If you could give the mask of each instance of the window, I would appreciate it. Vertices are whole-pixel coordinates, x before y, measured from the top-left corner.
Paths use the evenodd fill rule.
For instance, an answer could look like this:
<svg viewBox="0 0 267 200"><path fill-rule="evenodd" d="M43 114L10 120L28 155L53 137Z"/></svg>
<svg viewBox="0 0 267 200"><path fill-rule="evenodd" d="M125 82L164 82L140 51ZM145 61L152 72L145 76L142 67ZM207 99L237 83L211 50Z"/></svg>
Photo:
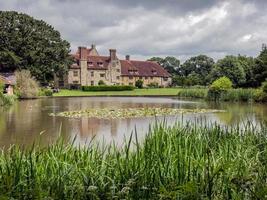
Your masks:
<svg viewBox="0 0 267 200"><path fill-rule="evenodd" d="M133 83L129 83L129 85L133 85Z"/></svg>
<svg viewBox="0 0 267 200"><path fill-rule="evenodd" d="M101 62L97 62L97 64L101 67L103 67L103 63Z"/></svg>
<svg viewBox="0 0 267 200"><path fill-rule="evenodd" d="M153 80L153 77L150 77L151 80Z"/></svg>
<svg viewBox="0 0 267 200"><path fill-rule="evenodd" d="M119 80L120 78L120 76L117 76L116 79Z"/></svg>
<svg viewBox="0 0 267 200"><path fill-rule="evenodd" d="M78 81L73 81L73 84L78 84Z"/></svg>
<svg viewBox="0 0 267 200"><path fill-rule="evenodd" d="M164 77L163 79L164 81L168 81L168 77Z"/></svg>
<svg viewBox="0 0 267 200"><path fill-rule="evenodd" d="M76 77L78 76L78 71L73 71L73 76Z"/></svg>
<svg viewBox="0 0 267 200"><path fill-rule="evenodd" d="M91 71L91 77L94 77L94 71Z"/></svg>
<svg viewBox="0 0 267 200"><path fill-rule="evenodd" d="M91 86L95 85L94 84L94 81L91 81Z"/></svg>
<svg viewBox="0 0 267 200"><path fill-rule="evenodd" d="M128 78L132 80L134 78L131 76Z"/></svg>
<svg viewBox="0 0 267 200"><path fill-rule="evenodd" d="M115 70L118 72L120 72L120 69Z"/></svg>
<svg viewBox="0 0 267 200"><path fill-rule="evenodd" d="M140 76L139 79L142 79L144 77Z"/></svg>
<svg viewBox="0 0 267 200"><path fill-rule="evenodd" d="M132 70L128 70L129 74L133 74L133 71Z"/></svg>
<svg viewBox="0 0 267 200"><path fill-rule="evenodd" d="M105 77L105 74L100 74L100 77Z"/></svg>
<svg viewBox="0 0 267 200"><path fill-rule="evenodd" d="M93 62L88 62L89 67L90 66L93 66Z"/></svg>
<svg viewBox="0 0 267 200"><path fill-rule="evenodd" d="M152 72L155 76L157 73L157 71L156 70L152 70Z"/></svg>
<svg viewBox="0 0 267 200"><path fill-rule="evenodd" d="M147 75L145 78L146 79L148 79Z"/></svg>

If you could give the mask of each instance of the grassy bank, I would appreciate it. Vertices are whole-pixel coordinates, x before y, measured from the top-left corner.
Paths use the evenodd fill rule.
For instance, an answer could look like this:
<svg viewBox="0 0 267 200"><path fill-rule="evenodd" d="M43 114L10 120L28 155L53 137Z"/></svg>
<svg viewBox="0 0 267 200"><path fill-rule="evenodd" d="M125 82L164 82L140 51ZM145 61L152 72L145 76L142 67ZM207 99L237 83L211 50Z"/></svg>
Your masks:
<svg viewBox="0 0 267 200"><path fill-rule="evenodd" d="M221 101L244 101L246 102L251 101L262 102L267 100L267 94L265 94L259 89L249 89L240 88L236 89L230 89L225 92L223 92L220 96L218 100ZM193 98L200 98L208 100L212 100L214 99L209 99L208 94L208 89L202 89L204 88L199 89L195 88L183 88L178 91L178 96L180 97Z"/></svg>
<svg viewBox="0 0 267 200"><path fill-rule="evenodd" d="M63 89L58 93L53 94L53 96L59 97L83 96L163 96L177 96L178 90L180 89L176 88L151 88L149 89L135 89L131 91L92 91L72 90L65 90Z"/></svg>
<svg viewBox="0 0 267 200"><path fill-rule="evenodd" d="M56 144L46 148L40 149L36 147L29 150L23 150L13 146L0 154L0 198L5 199L123 199L264 199L267 194L266 184L267 168L267 148L266 127L256 129L249 125L243 132L238 128L232 128L224 129L218 126L214 125L209 128L205 126L199 127L193 124L184 126L177 124L174 128L169 128L159 125L153 129L141 145L136 138L138 133L133 135L123 148L119 149L114 146L103 147L95 145L85 148L76 148L71 145L67 145L60 141Z"/></svg>

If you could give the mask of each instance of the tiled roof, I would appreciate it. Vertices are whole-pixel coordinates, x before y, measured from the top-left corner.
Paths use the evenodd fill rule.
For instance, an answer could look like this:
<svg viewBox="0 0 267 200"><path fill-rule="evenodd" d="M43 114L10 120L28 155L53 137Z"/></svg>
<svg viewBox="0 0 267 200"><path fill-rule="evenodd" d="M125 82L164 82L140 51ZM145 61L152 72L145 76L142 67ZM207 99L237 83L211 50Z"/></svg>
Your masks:
<svg viewBox="0 0 267 200"><path fill-rule="evenodd" d="M88 56L87 61L88 69L103 70L107 70L110 59L108 56ZM76 62L77 63L72 64L71 69L79 69L80 67L78 63L79 59L79 55L76 54L72 55L75 58Z"/></svg>
<svg viewBox="0 0 267 200"><path fill-rule="evenodd" d="M122 61L121 59L122 75L127 76L145 76L164 77L170 77L170 74L161 66L158 63L150 61L146 61L124 60ZM138 71L133 73L131 67L134 67Z"/></svg>
<svg viewBox="0 0 267 200"><path fill-rule="evenodd" d="M170 74L161 66L157 63L152 61L146 61L126 60L120 60L121 66L121 70L122 76L144 76L165 77L170 77ZM87 59L88 69L102 70L106 70L108 69L108 65L110 61L110 57L108 56L89 56L88 54ZM70 67L73 69L78 69L80 68L79 63L79 56L77 53L73 55L71 55L75 58L76 62Z"/></svg>
<svg viewBox="0 0 267 200"><path fill-rule="evenodd" d="M13 85L17 84L16 83L16 78L14 74L15 73L0 73L0 80L4 82L4 84Z"/></svg>

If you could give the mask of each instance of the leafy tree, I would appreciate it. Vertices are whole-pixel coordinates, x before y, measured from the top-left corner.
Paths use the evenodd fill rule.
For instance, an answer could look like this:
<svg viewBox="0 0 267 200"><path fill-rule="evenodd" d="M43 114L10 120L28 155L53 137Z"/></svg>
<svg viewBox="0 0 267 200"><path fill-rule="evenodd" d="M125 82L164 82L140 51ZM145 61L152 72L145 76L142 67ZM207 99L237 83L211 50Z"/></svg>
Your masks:
<svg viewBox="0 0 267 200"><path fill-rule="evenodd" d="M143 88L143 80L139 79L138 79L135 84L136 87L139 88Z"/></svg>
<svg viewBox="0 0 267 200"><path fill-rule="evenodd" d="M47 83L48 81L53 79L53 73L61 74L66 72L68 67L72 62L72 61L69 55L70 50L70 46L68 42L62 39L59 32L42 20L37 20L25 14L18 13L13 11L0 11L0 64L1 62L0 70L5 71L13 71L17 69L28 69L34 77L42 83Z"/></svg>
<svg viewBox="0 0 267 200"><path fill-rule="evenodd" d="M255 86L260 86L262 82L266 80L267 76L267 49L265 45L263 45L262 51L261 51L259 56L255 59L255 65L252 71L253 71L254 78L254 82Z"/></svg>
<svg viewBox="0 0 267 200"><path fill-rule="evenodd" d="M226 56L225 58L218 60L214 68L212 69L211 74L211 78L212 80L216 80L217 78L225 76L229 78L233 83L233 84L235 87L240 86L245 83L246 79L246 77L245 72L240 63L237 57L233 56Z"/></svg>
<svg viewBox="0 0 267 200"><path fill-rule="evenodd" d="M187 76L193 76L189 74L193 74L195 78L196 76L197 75L198 75L197 79L200 81L196 84L205 85L206 85L209 83L208 76L214 64L214 60L211 58L205 55L198 55L200 56L192 57L184 62L181 67L181 71L182 75Z"/></svg>
<svg viewBox="0 0 267 200"><path fill-rule="evenodd" d="M249 57L238 55L237 59L244 70L245 76L245 82L242 84L240 85L243 87L254 87L255 85L255 78L253 73L253 69L255 66L255 61L253 57Z"/></svg>
<svg viewBox="0 0 267 200"><path fill-rule="evenodd" d="M154 61L161 65L162 67L168 71L171 75L175 75L179 74L180 60L179 60L176 58L171 56L167 56L167 57L163 59L164 58L156 57L152 57L152 58L148 60L150 61Z"/></svg>

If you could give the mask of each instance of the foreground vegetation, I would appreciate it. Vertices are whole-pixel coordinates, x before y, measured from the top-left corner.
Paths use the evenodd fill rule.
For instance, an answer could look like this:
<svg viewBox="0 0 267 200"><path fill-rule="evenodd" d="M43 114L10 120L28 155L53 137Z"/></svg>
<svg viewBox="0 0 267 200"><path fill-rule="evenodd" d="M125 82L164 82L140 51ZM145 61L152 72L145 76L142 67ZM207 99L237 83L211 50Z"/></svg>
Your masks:
<svg viewBox="0 0 267 200"><path fill-rule="evenodd" d="M199 127L194 124L181 125L177 123L173 128L162 125L156 125L147 136L142 144L137 140L138 132L132 135L122 148L113 145L105 146L90 143L89 147L75 147L71 144L67 145L62 141L48 147L42 148L35 146L28 150L14 146L4 150L0 154L0 198L5 199L17 198L38 199L179 199L264 199L267 194L266 182L267 170L267 127L254 127L248 124L242 131L240 127L232 128L223 128L215 124L210 126L204 125Z"/></svg>

